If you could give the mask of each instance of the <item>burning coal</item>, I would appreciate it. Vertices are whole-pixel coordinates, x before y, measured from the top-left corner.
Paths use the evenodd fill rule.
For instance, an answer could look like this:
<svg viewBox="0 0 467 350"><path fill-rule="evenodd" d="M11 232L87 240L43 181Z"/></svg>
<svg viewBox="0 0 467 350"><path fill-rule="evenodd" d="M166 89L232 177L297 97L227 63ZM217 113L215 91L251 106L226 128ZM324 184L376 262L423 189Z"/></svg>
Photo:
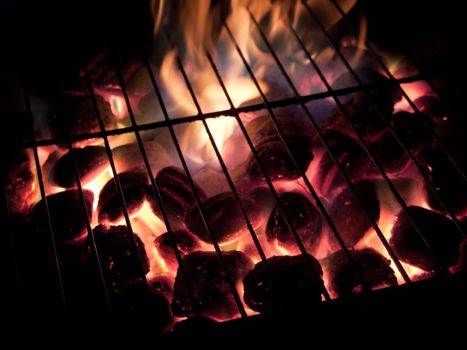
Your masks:
<svg viewBox="0 0 467 350"><path fill-rule="evenodd" d="M60 102L47 109L33 108L39 140L78 136L70 146L65 142L53 142L38 148L36 165L33 150L26 150L11 158L6 191L10 213L20 216L25 228L25 237L38 244L32 258L55 253L62 258L71 245L75 248L60 266L65 276L99 267L112 303L123 312L149 311L157 316L158 326L167 329L182 318L201 315L220 322L244 315L310 307L320 302L325 289L331 298L401 284L408 279L427 278L441 267L455 271L466 259L458 223L466 213L465 184L455 183L455 190L443 174L445 160L432 136L425 134L416 113L365 48L365 29L359 37L345 38L336 48L322 33L313 12L327 30L337 27L342 17L331 2L221 1L151 1L154 10L156 42L164 42L147 65L141 61L128 63L132 72L116 83L114 73L104 79L96 65L90 65L81 82L67 85ZM436 130L447 117L433 92L417 85L402 86L423 113L422 117ZM381 87L343 97L312 99L307 104L283 101L327 91L327 86L342 90L355 84L343 58L364 78ZM424 178L406 150L429 172L429 179ZM339 1L343 9L348 12L356 1ZM90 77L91 88L87 90L84 77ZM97 283L90 277L81 283ZM353 268L362 269L360 277ZM395 72L404 68L391 66ZM42 268L52 269L52 262Z"/></svg>

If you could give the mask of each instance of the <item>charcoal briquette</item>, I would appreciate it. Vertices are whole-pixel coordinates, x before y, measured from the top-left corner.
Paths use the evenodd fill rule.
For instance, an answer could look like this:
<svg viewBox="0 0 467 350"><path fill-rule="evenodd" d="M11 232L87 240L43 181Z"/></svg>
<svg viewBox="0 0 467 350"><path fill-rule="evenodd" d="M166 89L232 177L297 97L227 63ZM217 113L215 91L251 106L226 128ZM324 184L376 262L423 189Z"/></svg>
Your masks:
<svg viewBox="0 0 467 350"><path fill-rule="evenodd" d="M95 108L91 96L84 94L68 94L63 99L63 103L60 109L53 111L49 117L51 128L52 137L61 137L69 135L73 135L97 132L100 131L100 128ZM109 126L115 121L115 117L112 112L110 105L102 96L96 94L97 107L105 127Z"/></svg>
<svg viewBox="0 0 467 350"><path fill-rule="evenodd" d="M176 268L178 264L175 253L173 249L172 238L174 239L176 243L181 256L184 256L191 253L196 250L199 250L199 239L189 232L185 230L180 230L176 231L172 231L172 235L168 232L164 233L155 239L154 244L158 251L160 255L164 260L169 267Z"/></svg>
<svg viewBox="0 0 467 350"><path fill-rule="evenodd" d="M436 147L431 149L427 149L422 152L422 162L429 176L431 184L440 200L444 203L445 206L457 215L462 215L466 212L467 206L467 186L464 179L446 156L441 148ZM440 211L446 210L441 206L439 202L432 192L427 183L424 184L428 195L428 201L431 207Z"/></svg>
<svg viewBox="0 0 467 350"><path fill-rule="evenodd" d="M420 207L414 206L410 206L409 211L422 236L423 234L424 241L420 236L411 223L410 218L406 211L401 211L398 215L397 219L392 229L392 235L390 240L390 244L401 261L420 268L426 271L431 271L435 270L439 267L435 260L445 267L450 267L457 263L459 256L459 248L462 237L453 221L442 214ZM424 240L428 243L429 249L425 244ZM430 248L433 255L430 252Z"/></svg>
<svg viewBox="0 0 467 350"><path fill-rule="evenodd" d="M147 197L148 187L148 180L146 174L138 172L129 171L117 174L120 184L129 216L130 215L139 210ZM98 212L98 219L100 223L117 222L123 218L123 209L119 194L114 179L110 179L102 189L100 193L97 210Z"/></svg>
<svg viewBox="0 0 467 350"><path fill-rule="evenodd" d="M81 184L85 185L92 181L97 175L105 169L108 164L105 148L98 146L88 146L83 148L73 150L73 155L68 152L60 158L52 169L51 182L55 185L66 188L71 188L76 187L74 167L76 162L77 170L80 177Z"/></svg>
<svg viewBox="0 0 467 350"><path fill-rule="evenodd" d="M339 297L343 296L347 296L363 289L362 281L359 276L354 270L357 269L366 282L368 287L372 289L397 285L397 279L390 265L390 261L372 248L367 248L360 250L349 250L354 266L344 251L339 251L329 256L322 261L329 278L329 282L332 289Z"/></svg>
<svg viewBox="0 0 467 350"><path fill-rule="evenodd" d="M288 137L286 141L287 146L297 166L296 167L287 150L281 141L278 136L272 136L264 139L259 143L255 147L260 161L271 180L291 180L299 178L307 169L313 158L312 145L309 137L302 134L295 134ZM261 180L265 178L264 174L258 162L254 156L251 154L246 163L247 172L251 178Z"/></svg>
<svg viewBox="0 0 467 350"><path fill-rule="evenodd" d="M78 190L68 190L47 196L47 204L53 231L54 237L57 242L64 242L70 240L75 239L84 234L86 230L85 211L81 204L80 194ZM44 234L48 234L49 226L45 201L42 200L35 205L32 211L32 221L33 229L39 233ZM92 221L92 208L94 195L90 190L83 190L83 194L89 220Z"/></svg>
<svg viewBox="0 0 467 350"><path fill-rule="evenodd" d="M241 237L249 232L245 221L239 208L232 192L225 192L212 197L202 203L206 221L210 228L217 242L221 244L233 241ZM210 235L206 229L202 215L198 207L194 207L187 212L185 223L189 230L202 240L208 243L212 242ZM240 201L253 227L255 229L260 222L261 211L254 198L244 194L239 194Z"/></svg>
<svg viewBox="0 0 467 350"><path fill-rule="evenodd" d="M6 163L6 173L5 190L8 201L8 209L11 214L27 214L32 208L34 199L38 193L38 189L35 185L35 180L33 170L33 165L26 151L23 150L15 152L7 152Z"/></svg>
<svg viewBox="0 0 467 350"><path fill-rule="evenodd" d="M159 191L162 198L163 204L169 217L177 221L184 221L187 211L196 206L196 202L193 190L185 173L182 169L174 166L170 166L163 169L158 173L155 179ZM155 214L162 218L162 213L158 202L155 198L150 201L153 210ZM195 186L196 191L201 201L205 200L206 196L203 190L196 183Z"/></svg>
<svg viewBox="0 0 467 350"><path fill-rule="evenodd" d="M124 287L133 283L141 283L142 279L142 273L147 274L149 271L149 259L145 250L144 244L137 234L133 232L133 238L129 235L131 234L125 226L115 226L99 225L92 230L100 264L104 274L104 277L112 292L117 293L123 291ZM96 262L92 239L89 235L85 240L86 251L90 260ZM132 239L136 241L137 252L132 250Z"/></svg>
<svg viewBox="0 0 467 350"><path fill-rule="evenodd" d="M332 154L343 168L347 175L352 180L358 180L367 176L374 172L370 165L370 161L368 156L360 145L352 138L335 130L329 130L324 133L324 137L328 144ZM316 183L320 188L323 193L328 192L345 185L345 179L340 173L330 155L326 152L321 158L317 167Z"/></svg>
<svg viewBox="0 0 467 350"><path fill-rule="evenodd" d="M296 168L278 134L275 127L274 123L269 115L263 115L248 123L246 127L258 154L260 160L272 180L287 179L294 179L300 177L300 172ZM285 116L279 115L276 118L285 142L296 162L300 171L305 172L313 158L312 139L305 125L299 120L290 116ZM261 170L254 156L251 154L246 163L247 172L253 179L264 179L264 175Z"/></svg>
<svg viewBox="0 0 467 350"><path fill-rule="evenodd" d="M299 192L285 192L280 195L280 199L283 205L285 211L291 220L291 224L295 229L303 244L307 251L312 251L316 248L320 241L322 236L323 228L321 215L318 209L313 205L309 199ZM269 241L276 241L279 245L292 250L298 251L296 238L288 228L287 223L280 211L277 205L272 212L267 223L266 230L266 234Z"/></svg>
<svg viewBox="0 0 467 350"><path fill-rule="evenodd" d="M189 281L191 285L196 303L203 316L211 317L215 319L223 319L235 316L239 311L234 299L229 283L227 283L225 271L220 263L216 252L206 252L198 251L185 256L183 260L184 265ZM174 316L191 316L195 315L195 309L192 304L179 266L174 286L173 300L171 306ZM237 251L223 252L223 258L228 271L232 280L236 284L242 281L244 277L253 266L252 262L244 253Z"/></svg>
<svg viewBox="0 0 467 350"><path fill-rule="evenodd" d="M426 127L420 118L424 119L426 124L431 125L432 128L436 127L434 123L426 114L417 115L413 113L405 112L399 112L394 114L391 122L395 133L406 148L412 152L418 151L424 147L430 146L433 141L433 137L426 129Z"/></svg>
<svg viewBox="0 0 467 350"><path fill-rule="evenodd" d="M358 199L350 188L344 189L335 199L330 208L330 214L338 231L345 243L349 247L353 247L372 226L368 216L376 222L380 219L380 209L379 202L376 191L372 182L368 180L362 180L354 184L356 190L362 201L363 207Z"/></svg>
<svg viewBox="0 0 467 350"><path fill-rule="evenodd" d="M251 309L263 313L270 313L284 311L301 311L312 307L321 301L322 285L322 270L318 261L310 255L306 257L311 263L316 273L313 273L309 264L301 254L296 256L275 256L264 261L259 262L255 266L246 276L243 281L244 287L244 301Z"/></svg>

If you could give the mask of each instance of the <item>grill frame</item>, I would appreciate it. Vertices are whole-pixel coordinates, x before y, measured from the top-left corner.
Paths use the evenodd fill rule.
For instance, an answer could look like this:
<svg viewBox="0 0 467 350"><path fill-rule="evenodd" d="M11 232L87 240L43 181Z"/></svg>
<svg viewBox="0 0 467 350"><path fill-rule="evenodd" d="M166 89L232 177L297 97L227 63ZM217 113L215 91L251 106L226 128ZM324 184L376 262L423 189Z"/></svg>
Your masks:
<svg viewBox="0 0 467 350"><path fill-rule="evenodd" d="M42 171L39 160L38 147L66 142L69 152L73 154L72 142L92 138L103 138L107 154L112 170L122 206L125 219L130 234L132 238L132 250L137 253L136 243L132 234L131 223L123 192L118 179L115 165L113 161L112 151L107 137L128 133L133 133L136 138L138 144L151 181L151 186L156 199L159 203L162 210L165 224L169 233L172 233L169 220L158 188L153 176L140 133L142 131L165 127L169 129L184 169L187 175L201 213L204 217L203 210L200 199L196 192L195 186L189 170L184 158L174 131L173 126L181 123L185 123L197 120L202 121L211 143L220 162L226 176L229 185L233 191L238 205L247 224L254 241L260 246L256 236L247 215L243 209L233 182L224 163L207 124L206 120L210 118L214 118L222 115L231 116L236 118L242 130L253 153L258 160L259 158L255 151L253 144L249 138L239 117L240 113L262 109L268 110L269 114L273 119L277 128L277 122L274 118L274 108L300 104L311 119L313 118L306 107L305 103L310 101L328 97L334 98L338 107L342 109L338 97L353 92L367 92L367 89L378 86L378 84L364 85L360 79L358 86L354 87L337 90L330 90L323 93L319 93L305 96L301 96L295 89L295 97L276 101L269 101L260 90L264 102L246 107L235 108L223 83L220 75L216 68L214 61L207 51L208 58L212 66L222 88L229 102L231 109L223 111L218 111L211 113L203 113L196 98L187 75L180 60L178 62L179 67L198 111L196 115L181 118L173 120L169 116L149 63L145 60L147 69L164 115L165 120L161 122L157 122L141 125L137 124L133 113L126 88L122 78L118 63L115 65L120 85L130 117L132 125L129 127L112 130L106 130L98 109L93 86L85 67L84 74L93 102L100 128L100 132L45 140L36 140L34 132L34 120L28 95L27 88L25 88L25 102L31 121L31 131L32 129L31 141L23 143L21 147L33 149L34 160L40 187L41 197L46 204L46 210L48 218L48 223L50 231L50 239L54 253L54 257L57 273L57 282L64 307L66 308L66 300L63 289L63 284L56 250L56 246L45 191ZM392 182L384 171L382 167L377 165L378 161L374 157L368 149L362 137L351 121L348 117L347 113L343 110L346 118L350 123L353 130L359 138L364 148L382 173L383 176L390 187ZM408 78L396 79L391 75L389 85L400 87L400 84L408 82L425 81L430 82L429 78L424 75L418 75ZM230 281L231 288L242 318L247 318L247 315L243 308L242 302L232 281ZM276 198L285 218L298 242L303 254L305 250L294 228L282 207L277 193L274 194ZM73 155L74 163L74 173L82 205L84 206L84 201L83 190L79 180L78 170L75 157ZM347 183L359 200L361 200L353 185L334 156L331 156L340 170L342 171L346 179ZM422 173L427 180L428 176L422 170L413 156L404 146L394 133L393 134L416 166ZM186 277L186 273L181 262L181 257L174 240L172 239L177 260L182 268L182 272ZM400 271L407 283L411 283L410 278L401 271L405 271L395 255L393 259L396 265L400 265ZM404 96L414 111L418 114L421 114L413 102L401 88ZM342 55L343 62L348 65L347 69L351 72L358 78L358 76L336 46L338 54ZM281 69L280 61L267 41L266 36L262 32L262 36L268 46L272 50L272 54ZM221 250L211 233L215 248L222 264L222 257ZM86 227L91 237L93 237L91 225L88 217L86 223ZM462 229L455 215L453 215L454 221L464 236L467 235ZM378 232L379 228L376 222L372 222L377 234L384 238L383 232ZM267 174L265 174L266 181L272 190L275 189ZM282 66L282 71L286 79L293 84ZM400 197L402 208L407 210L404 200ZM256 80L253 73L249 67L245 67L251 74L254 81ZM281 134L280 127L278 131L284 146L287 147ZM385 247L391 250L389 245L386 240L382 240ZM326 296L326 290L323 285L323 291L325 298L329 301L329 295ZM14 233L11 231L12 244L14 247ZM105 290L106 282L102 273L102 281ZM235 39L225 23L224 24L232 38ZM228 270L224 263L224 268L227 276L229 276ZM110 307L110 300L106 289L105 292ZM449 270L441 269L444 274L449 274ZM259 24L255 22L257 28L261 31ZM347 249L342 240L343 250ZM315 68L319 75L319 67L315 66ZM311 183L309 183L309 190L313 189ZM7 210L5 212L7 218L10 219ZM323 215L326 210L322 204ZM382 60L381 62L386 70L387 68ZM318 203L320 202L317 193L316 198ZM304 180L309 182L303 173ZM312 14L312 10L307 6L308 10ZM98 252L94 241L94 249ZM191 298L194 300L191 290L190 292ZM333 3L338 7L337 3L333 0ZM340 237L336 229L336 236ZM243 55L240 50L241 57L244 59ZM332 220L330 220L331 226L333 226ZM208 233L210 230L207 224ZM327 31L323 27L323 32ZM391 131L392 127L388 124ZM310 59L312 57L307 53ZM85 207L83 212L86 213ZM422 237L424 236L419 232Z"/></svg>

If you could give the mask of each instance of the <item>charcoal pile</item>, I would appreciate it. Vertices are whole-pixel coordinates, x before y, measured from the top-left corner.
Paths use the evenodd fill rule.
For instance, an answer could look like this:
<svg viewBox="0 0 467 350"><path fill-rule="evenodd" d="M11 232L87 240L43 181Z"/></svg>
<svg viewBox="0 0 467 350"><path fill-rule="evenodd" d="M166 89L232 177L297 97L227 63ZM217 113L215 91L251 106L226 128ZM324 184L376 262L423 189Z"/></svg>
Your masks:
<svg viewBox="0 0 467 350"><path fill-rule="evenodd" d="M265 261L259 262L255 266L246 276L243 281L244 285L244 301L251 309L263 313L270 313L284 311L303 311L312 307L321 301L321 295L323 286L321 266L317 260L310 255L306 257L313 267L314 271L313 273L309 264L301 254L296 256L275 256Z"/></svg>
<svg viewBox="0 0 467 350"><path fill-rule="evenodd" d="M183 263L193 290L196 306L204 316L220 319L232 317L238 313L239 311L234 299L224 271L215 252L206 252L198 251L185 256L183 259ZM183 280L182 274L179 267L177 274L174 287L173 300L171 306L174 316L191 316L195 315L195 308L191 303L188 291ZM235 284L242 281L244 277L253 266L252 262L244 253L237 251L223 252L223 257L228 270L232 279Z"/></svg>

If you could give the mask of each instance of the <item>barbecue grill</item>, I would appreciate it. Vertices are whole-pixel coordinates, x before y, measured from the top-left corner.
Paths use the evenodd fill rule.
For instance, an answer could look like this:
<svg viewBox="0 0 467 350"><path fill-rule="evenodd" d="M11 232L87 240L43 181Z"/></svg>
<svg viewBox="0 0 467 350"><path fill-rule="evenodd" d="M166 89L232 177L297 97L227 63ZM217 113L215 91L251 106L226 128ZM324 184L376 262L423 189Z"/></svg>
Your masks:
<svg viewBox="0 0 467 350"><path fill-rule="evenodd" d="M448 308L465 307L465 208L466 180L463 154L454 148L459 139L447 136L466 132L448 128L455 115L446 75L441 79L427 62L428 54L402 49L398 61L390 60L393 48L372 39L362 35L362 11L370 6L363 1L349 11L345 2L330 0L325 11L313 2L298 2L308 30L286 15L283 29L298 58L291 57L271 30L272 16L260 16L253 5L245 8L246 19L270 69L266 77L257 69L259 58L252 58L227 15L222 20L218 34L242 68L243 76L255 90L253 98L240 102L228 78L221 46L206 46L200 50L217 94L225 102L210 106L198 85L202 79L192 69L178 38L163 19L153 45L132 49L131 56L117 45L92 62L83 65L42 88L28 77L28 66L13 79L17 94L12 109L19 120L25 119L6 149L15 156L5 170L2 205L9 291L12 309L35 320L49 311L54 320L45 327L63 327L66 337L82 322L89 322L89 336L98 334L102 340L118 328L132 333L143 329L172 338L182 335L267 335L271 329L302 333L311 325L321 330L347 312L367 320L407 307L417 311L419 321L430 312L446 312ZM298 256L295 273L300 274L297 288L318 291L312 302L298 296L294 302L280 299L285 293L262 299L261 285L269 283L293 283L279 272L293 265L291 261L256 280L251 271L265 271L276 263L274 256ZM168 188L174 183L185 190L182 201L190 201L188 229L202 248L187 252L178 237L183 235L171 201L180 194ZM284 193L299 193L312 207L326 234L313 244L298 222L305 216ZM161 47L173 56L172 67L177 73L180 99L189 96L192 113L181 113L163 75L164 64L156 51ZM214 275L212 289L221 284L225 294L217 308L200 296L199 279ZM68 101L86 106L91 116L78 131L63 126L60 120L78 118ZM94 178L87 172L95 158L80 158L83 149L98 146L100 178ZM264 117L270 145L263 148L252 123ZM234 250L253 261L243 275L232 267ZM207 251L215 260L206 275L196 275L209 258L194 258L195 250ZM169 186L164 182L159 162L168 155L177 170L167 170ZM138 163L138 172L145 174L144 190L133 183L131 162ZM445 193L436 172L448 174L457 191ZM403 122L399 126L387 111L381 94L388 98ZM36 197L13 194L30 180ZM144 236L140 230L156 231L166 239L150 247L153 236ZM118 219L101 220L101 212L107 203ZM120 225L118 243L105 240L118 231L98 224ZM378 199L377 216L366 187L369 182ZM302 152L309 139L314 148L308 163ZM353 242L347 233L363 223L364 228ZM372 112L361 120L355 112L363 104ZM269 225L288 238L267 237ZM333 52L333 67L317 53ZM284 120L284 114L296 118L300 131ZM32 166L17 175L23 161L21 153ZM262 225L251 208L256 204L270 209L259 208ZM426 234L430 229L444 234L442 240ZM240 223L241 228L225 233L231 223ZM77 218L66 217L64 208L71 208ZM131 283L119 286L121 276L131 278ZM442 55L424 48L433 57L442 62ZM68 159L58 175L58 165L66 155ZM307 85L301 80L303 73L312 76ZM102 196L104 184L109 190L108 201ZM122 264L112 251L126 256ZM329 25L330 11L338 20ZM166 148L166 154L154 145L154 141ZM232 221L215 221L236 214ZM358 158L347 146L358 148ZM213 201L219 191L227 194ZM358 218L358 226L346 217ZM309 42L311 32L318 44ZM396 240L398 226L403 238ZM231 129L225 137L218 131ZM55 199L65 191L69 197ZM333 69L340 72L339 77L332 76ZM245 154L246 162L235 162ZM121 148L132 144L131 152ZM253 282L247 285L246 272ZM278 219L271 223L272 211Z"/></svg>

